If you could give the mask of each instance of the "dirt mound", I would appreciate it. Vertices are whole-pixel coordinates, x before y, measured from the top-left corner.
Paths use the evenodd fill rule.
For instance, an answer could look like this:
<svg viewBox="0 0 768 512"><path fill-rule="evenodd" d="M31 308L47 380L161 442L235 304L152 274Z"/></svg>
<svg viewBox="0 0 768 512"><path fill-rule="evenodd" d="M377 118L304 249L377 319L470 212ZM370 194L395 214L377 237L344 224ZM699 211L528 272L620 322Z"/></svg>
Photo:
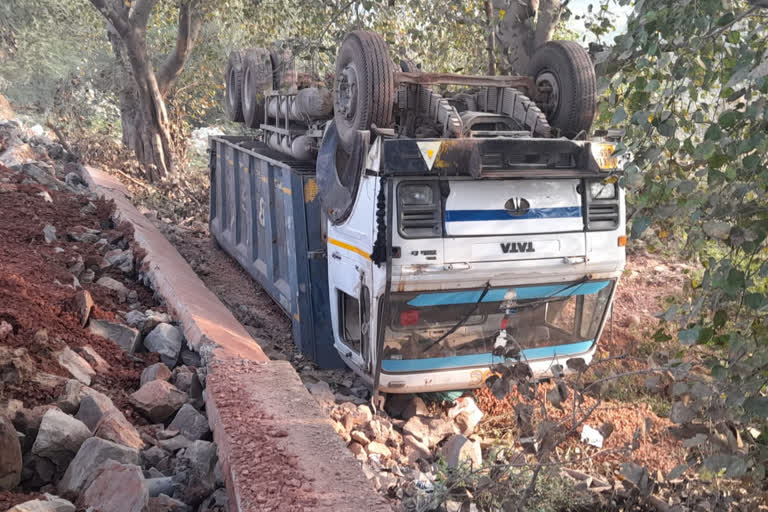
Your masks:
<svg viewBox="0 0 768 512"><path fill-rule="evenodd" d="M12 327L0 342L0 349L13 350L22 349L31 360L35 374L42 372L68 378L68 372L58 364L56 353L67 346L75 350L90 344L113 368L109 375L97 375L92 385L112 396L118 406L125 401L125 396L138 387L140 372L146 364L139 359L130 358L113 342L92 334L80 325L80 318L69 307L79 286L90 291L96 304L94 317L114 319L116 313L129 308L116 293L93 283L100 277L109 276L118 279L130 290L136 291L138 308L157 307L151 300L151 293L140 285L112 270L100 270L98 263L90 267L98 269L90 283L76 281L76 275L68 271L78 262L102 262L104 244L77 242L67 235L77 226L93 229L110 241L128 237L128 233L111 228L112 205L100 200L91 200L86 196L63 191L50 190L38 185L24 183L24 176L0 165L0 201L3 206L3 214L0 218L0 319ZM27 408L50 402L59 390L32 380L35 375L25 375L22 367L22 376L8 380L0 390L0 401L19 398ZM46 244L43 231L47 225L56 229L56 240ZM144 359L155 359L147 354Z"/></svg>

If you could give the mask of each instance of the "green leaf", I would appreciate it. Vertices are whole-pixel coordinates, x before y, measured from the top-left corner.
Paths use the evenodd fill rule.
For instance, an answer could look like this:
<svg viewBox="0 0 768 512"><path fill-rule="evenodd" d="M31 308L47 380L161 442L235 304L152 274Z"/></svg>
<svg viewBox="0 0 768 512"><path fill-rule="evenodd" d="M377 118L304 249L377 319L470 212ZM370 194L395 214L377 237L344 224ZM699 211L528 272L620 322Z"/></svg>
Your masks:
<svg viewBox="0 0 768 512"><path fill-rule="evenodd" d="M627 115L625 109L621 106L619 106L614 113L611 119L610 124L612 125L616 125L620 123L625 120Z"/></svg>
<svg viewBox="0 0 768 512"><path fill-rule="evenodd" d="M719 125L713 123L709 127L705 133L705 140L716 141L720 140L722 136L722 131Z"/></svg>
<svg viewBox="0 0 768 512"><path fill-rule="evenodd" d="M661 123L660 123L657 129L661 135L668 137L672 137L675 133L676 127L676 122L672 119L668 119Z"/></svg>
<svg viewBox="0 0 768 512"><path fill-rule="evenodd" d="M744 401L743 406L746 414L751 417L756 417L764 419L768 417L768 397L758 396L755 396L748 398Z"/></svg>
<svg viewBox="0 0 768 512"><path fill-rule="evenodd" d="M741 40L741 32L737 31L730 31L727 36L727 41L732 44L738 44Z"/></svg>
<svg viewBox="0 0 768 512"><path fill-rule="evenodd" d="M756 310L762 307L765 303L765 296L760 293L751 293L744 296L744 303L751 308Z"/></svg>
<svg viewBox="0 0 768 512"><path fill-rule="evenodd" d="M688 329L680 330L678 333L678 338L680 343L687 346L693 345L697 343L699 337L700 331L700 327L695 327Z"/></svg>
<svg viewBox="0 0 768 512"><path fill-rule="evenodd" d="M711 141L707 140L697 146L694 150L694 155L697 159L702 160L706 160L710 158L715 152L716 148L715 144Z"/></svg>
<svg viewBox="0 0 768 512"><path fill-rule="evenodd" d="M645 216L637 216L632 220L631 237L634 239L638 239L647 229L651 225L652 221L651 217Z"/></svg>
<svg viewBox="0 0 768 512"><path fill-rule="evenodd" d="M716 329L718 329L724 326L727 320L728 316L726 311L722 310L718 310L715 314L713 321L713 324Z"/></svg>
<svg viewBox="0 0 768 512"><path fill-rule="evenodd" d="M719 116L718 123L724 128L730 128L734 126L741 118L743 114L740 112L730 110L725 112Z"/></svg>

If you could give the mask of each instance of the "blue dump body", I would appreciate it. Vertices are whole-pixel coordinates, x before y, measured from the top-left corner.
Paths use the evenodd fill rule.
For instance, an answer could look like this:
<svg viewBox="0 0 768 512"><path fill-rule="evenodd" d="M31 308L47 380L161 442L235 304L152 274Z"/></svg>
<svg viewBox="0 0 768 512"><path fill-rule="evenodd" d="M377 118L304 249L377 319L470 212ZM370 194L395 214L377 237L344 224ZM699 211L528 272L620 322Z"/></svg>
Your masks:
<svg viewBox="0 0 768 512"><path fill-rule="evenodd" d="M345 367L334 347L328 300L328 281L322 218L313 163L294 161L251 138L222 136L210 138L210 229L217 242L230 255L259 283L291 319L293 339L300 351L323 368Z"/></svg>

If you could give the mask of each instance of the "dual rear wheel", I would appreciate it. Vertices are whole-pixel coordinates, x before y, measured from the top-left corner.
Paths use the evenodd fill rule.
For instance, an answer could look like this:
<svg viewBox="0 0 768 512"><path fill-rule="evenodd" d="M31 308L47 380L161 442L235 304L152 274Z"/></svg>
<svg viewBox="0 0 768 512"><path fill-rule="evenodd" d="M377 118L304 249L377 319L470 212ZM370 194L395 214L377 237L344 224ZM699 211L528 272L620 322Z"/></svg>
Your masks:
<svg viewBox="0 0 768 512"><path fill-rule="evenodd" d="M341 145L347 152L351 152L358 130L369 130L373 127L389 128L392 124L395 95L394 65L389 56L387 44L378 34L364 31L355 31L348 34L342 42L335 62L334 99L334 118ZM594 67L588 54L578 43L570 41L550 41L538 49L531 59L528 71L546 100L539 103L550 125L566 137L573 137L590 129L594 117L596 100L596 81ZM228 115L231 120L246 123L249 127L258 128L265 118L265 94L275 90L296 90L296 78L293 57L289 50L256 48L243 51L233 51L229 56L226 79L226 95Z"/></svg>

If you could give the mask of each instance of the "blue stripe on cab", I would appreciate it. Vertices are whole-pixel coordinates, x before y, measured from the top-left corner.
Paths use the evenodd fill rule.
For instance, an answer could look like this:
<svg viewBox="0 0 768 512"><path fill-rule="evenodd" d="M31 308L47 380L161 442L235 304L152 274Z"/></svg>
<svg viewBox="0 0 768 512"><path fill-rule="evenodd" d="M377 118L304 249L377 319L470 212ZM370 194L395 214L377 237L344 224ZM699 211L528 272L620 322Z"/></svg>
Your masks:
<svg viewBox="0 0 768 512"><path fill-rule="evenodd" d="M487 366L504 362L504 358L495 356L491 353L435 358L401 360L382 360L382 370L389 372L412 372L432 370L449 369L478 366ZM592 347L594 339L581 342L555 346L526 349L522 351L524 358L529 360L544 359L551 359L556 356L561 357L583 353L587 351Z"/></svg>
<svg viewBox="0 0 768 512"><path fill-rule="evenodd" d="M484 221L495 221L518 220L550 218L577 218L582 216L581 206L571 206L569 207L537 208L532 208L523 215L512 215L508 211L504 210L446 210L445 215L445 222L451 222Z"/></svg>

